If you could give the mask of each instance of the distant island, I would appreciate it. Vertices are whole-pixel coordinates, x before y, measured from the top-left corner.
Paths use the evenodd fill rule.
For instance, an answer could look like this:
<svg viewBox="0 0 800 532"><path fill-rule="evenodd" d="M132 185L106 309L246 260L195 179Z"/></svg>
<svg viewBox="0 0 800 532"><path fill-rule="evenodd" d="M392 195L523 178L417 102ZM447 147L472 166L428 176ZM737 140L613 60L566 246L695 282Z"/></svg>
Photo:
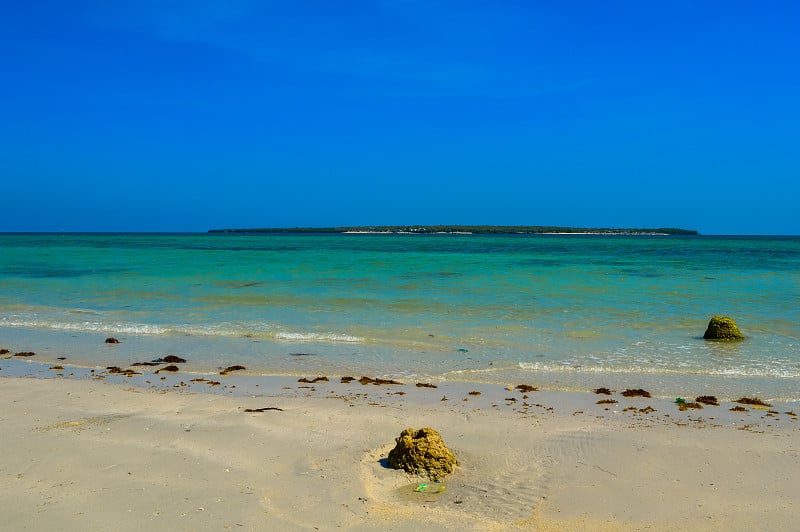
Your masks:
<svg viewBox="0 0 800 532"><path fill-rule="evenodd" d="M507 234L551 235L555 234L576 235L635 235L692 236L699 235L699 231L676 228L586 228L551 226L501 226L479 225L408 225L404 226L353 226L317 228L313 227L273 228L246 228L212 229L208 233L260 233L289 234L324 234L328 233L355 234Z"/></svg>

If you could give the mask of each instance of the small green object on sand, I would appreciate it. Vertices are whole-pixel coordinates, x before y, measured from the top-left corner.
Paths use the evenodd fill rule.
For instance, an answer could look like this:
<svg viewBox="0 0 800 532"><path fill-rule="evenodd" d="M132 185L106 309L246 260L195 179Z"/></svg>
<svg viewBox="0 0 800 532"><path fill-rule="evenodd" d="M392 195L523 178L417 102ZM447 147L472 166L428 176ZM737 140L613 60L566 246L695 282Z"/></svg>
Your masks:
<svg viewBox="0 0 800 532"><path fill-rule="evenodd" d="M415 492L426 493L440 493L446 490L446 485L436 483L432 485L427 483L421 483L416 487L414 489Z"/></svg>

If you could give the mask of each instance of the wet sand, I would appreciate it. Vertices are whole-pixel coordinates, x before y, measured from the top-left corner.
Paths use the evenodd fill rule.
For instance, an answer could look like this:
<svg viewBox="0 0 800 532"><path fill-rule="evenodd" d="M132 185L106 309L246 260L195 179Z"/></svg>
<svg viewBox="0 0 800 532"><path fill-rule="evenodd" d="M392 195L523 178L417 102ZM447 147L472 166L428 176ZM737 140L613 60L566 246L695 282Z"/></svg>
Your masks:
<svg viewBox="0 0 800 532"><path fill-rule="evenodd" d="M157 367L131 367L142 374L130 377L99 368L94 371L0 359L2 446L0 495L7 529L115 530L315 530L506 530L511 529L554 530L777 530L793 528L800 498L800 422L795 414L798 405L740 405L728 402L681 411L670 398L624 397L619 389L608 395L539 391L462 383L417 387L414 382L378 385L318 376L257 378L238 374L200 376L187 373L156 373ZM438 495L413 491L423 479L385 467L385 457L403 428L435 427L462 463L455 474L442 480L447 489Z"/></svg>

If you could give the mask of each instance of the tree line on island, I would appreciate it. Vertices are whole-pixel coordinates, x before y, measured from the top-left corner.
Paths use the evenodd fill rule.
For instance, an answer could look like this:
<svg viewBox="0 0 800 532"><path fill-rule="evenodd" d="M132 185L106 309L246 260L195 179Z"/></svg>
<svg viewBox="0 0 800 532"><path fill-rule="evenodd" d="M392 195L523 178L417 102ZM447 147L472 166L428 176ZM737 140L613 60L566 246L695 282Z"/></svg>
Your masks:
<svg viewBox="0 0 800 532"><path fill-rule="evenodd" d="M208 233L259 233L292 234L360 233L399 234L597 234L620 235L649 235L692 236L699 235L699 231L676 228L590 228L551 226L504 226L482 225L402 225L390 226L358 226L324 227L266 228L245 228L211 229Z"/></svg>

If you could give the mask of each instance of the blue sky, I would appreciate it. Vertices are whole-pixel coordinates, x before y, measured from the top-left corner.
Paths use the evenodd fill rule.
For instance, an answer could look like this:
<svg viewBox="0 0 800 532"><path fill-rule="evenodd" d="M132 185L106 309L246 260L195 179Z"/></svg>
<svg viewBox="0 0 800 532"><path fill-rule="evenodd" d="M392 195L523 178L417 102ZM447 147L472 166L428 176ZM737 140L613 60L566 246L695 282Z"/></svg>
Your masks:
<svg viewBox="0 0 800 532"><path fill-rule="evenodd" d="M632 227L684 226L708 234L800 234L800 3L789 1L731 2L576 1L572 2L374 1L164 1L128 2L4 2L0 19L0 174L3 184L0 231L203 231L209 228L391 224L513 224Z"/></svg>

